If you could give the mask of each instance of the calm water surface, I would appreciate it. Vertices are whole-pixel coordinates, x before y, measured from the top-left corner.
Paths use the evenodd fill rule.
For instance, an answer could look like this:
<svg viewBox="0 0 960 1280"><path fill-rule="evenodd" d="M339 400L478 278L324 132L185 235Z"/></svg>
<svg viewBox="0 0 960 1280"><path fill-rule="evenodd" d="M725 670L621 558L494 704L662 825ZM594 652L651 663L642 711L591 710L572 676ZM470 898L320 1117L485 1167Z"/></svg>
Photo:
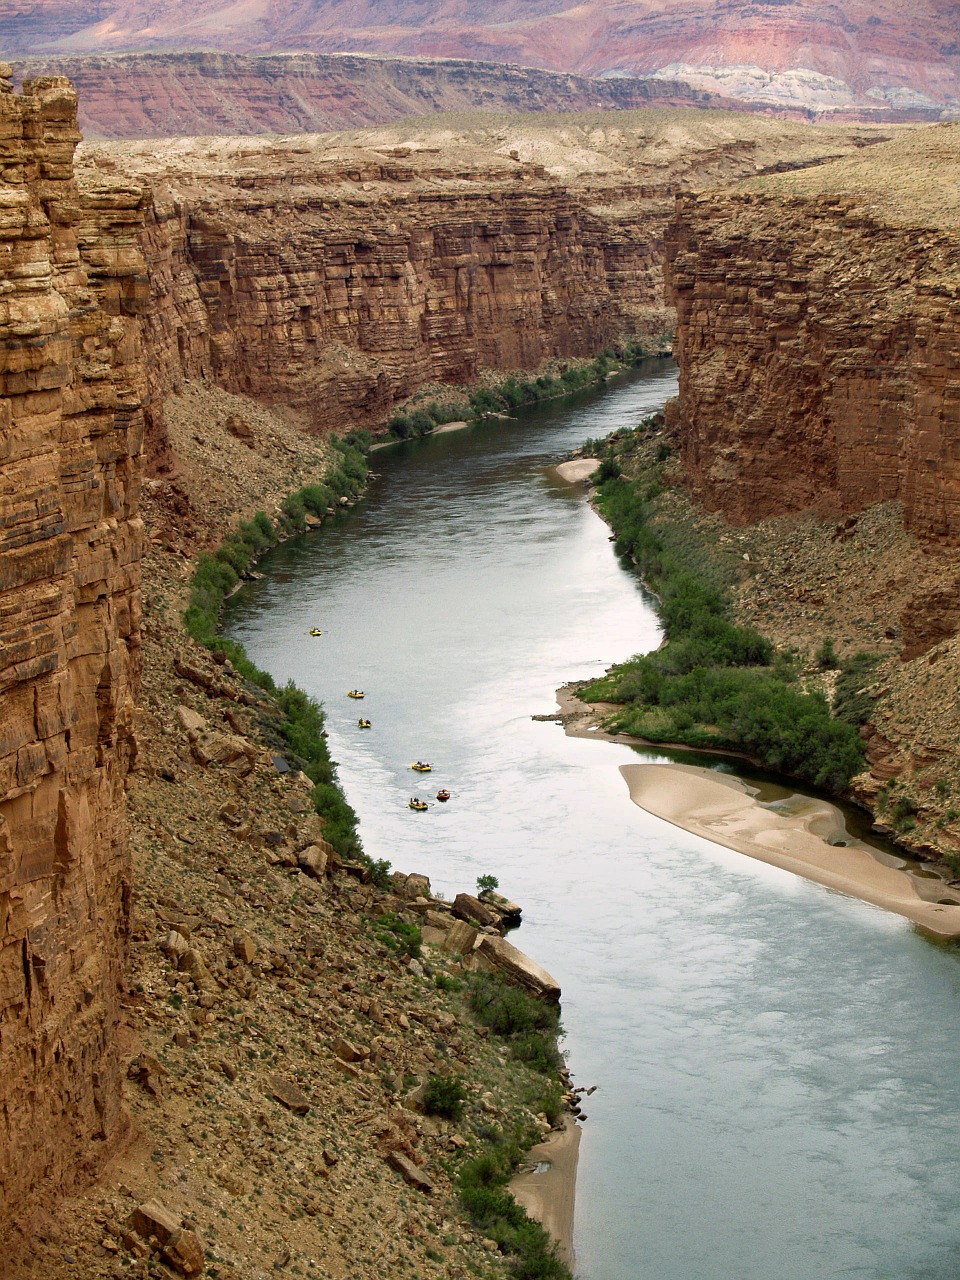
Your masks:
<svg viewBox="0 0 960 1280"><path fill-rule="evenodd" d="M566 738L559 726L530 719L555 710L554 688L659 643L659 622L635 575L617 562L605 527L575 490L552 478L548 467L585 440L634 423L674 392L675 367L654 361L636 376L524 416L375 453L368 499L318 533L280 548L262 563L268 577L245 587L232 603L227 629L278 679L293 678L326 704L331 744L368 853L430 876L435 888L454 894L489 872L526 908L517 941L562 983L566 1047L579 1084L599 1086L588 1100L578 1187L576 1250L582 1280L955 1280L960 1273L957 1118L960 1113L960 968L954 953L924 941L901 920L676 830L632 805L617 767L640 754L625 746ZM405 806L411 792L432 796L441 784L453 791L452 802L417 815ZM418 757L433 761L434 773L422 781L408 766ZM344 696L357 685L367 692L363 704ZM374 729L355 728L361 710Z"/></svg>

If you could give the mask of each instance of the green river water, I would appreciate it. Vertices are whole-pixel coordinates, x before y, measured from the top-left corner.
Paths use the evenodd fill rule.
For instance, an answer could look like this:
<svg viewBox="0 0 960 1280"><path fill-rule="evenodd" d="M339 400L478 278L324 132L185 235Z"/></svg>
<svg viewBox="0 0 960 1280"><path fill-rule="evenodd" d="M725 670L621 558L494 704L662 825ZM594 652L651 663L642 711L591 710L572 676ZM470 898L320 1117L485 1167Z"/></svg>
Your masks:
<svg viewBox="0 0 960 1280"><path fill-rule="evenodd" d="M635 574L619 560L582 490L559 483L549 467L584 440L636 422L674 392L677 372L671 363L650 361L638 372L519 417L376 452L367 499L317 532L273 551L230 605L226 627L277 680L291 678L325 703L332 749L369 855L430 875L434 888L453 894L490 872L524 908L524 924L512 938L562 983L565 1047L578 1084L599 1086L586 1101L576 1218L577 1273L584 1280L951 1280L960 1276L958 1117L960 1110L960 965L955 951L926 942L905 921L674 829L631 804L618 765L665 754L567 737L558 725L530 719L555 710L554 689L659 643L657 614ZM411 792L432 795L443 784L454 798L419 815L406 808ZM417 757L432 760L435 771L423 781L408 767ZM363 704L345 697L357 685L367 692ZM373 730L356 729L361 709Z"/></svg>

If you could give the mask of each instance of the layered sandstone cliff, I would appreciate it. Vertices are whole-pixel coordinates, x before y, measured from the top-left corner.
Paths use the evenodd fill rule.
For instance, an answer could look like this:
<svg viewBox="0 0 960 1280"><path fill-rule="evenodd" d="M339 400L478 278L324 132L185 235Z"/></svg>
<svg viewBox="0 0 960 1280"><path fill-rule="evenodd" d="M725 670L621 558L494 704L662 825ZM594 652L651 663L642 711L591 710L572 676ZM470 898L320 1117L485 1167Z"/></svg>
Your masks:
<svg viewBox="0 0 960 1280"><path fill-rule="evenodd" d="M6 66L0 66L0 441L3 459L0 514L0 928L0 1256L5 1259L21 1224L42 1199L55 1197L96 1161L119 1127L119 1060L115 1034L130 901L124 780L134 755L133 702L138 683L140 523L137 514L143 388L135 315L143 297L142 259L136 242L142 191L122 188L77 191L71 165L78 135L75 95L67 80L38 80L14 95Z"/></svg>
<svg viewBox="0 0 960 1280"><path fill-rule="evenodd" d="M960 464L957 457L960 313L960 207L956 196L960 165L960 126L942 125L886 143L864 156L800 174L779 175L728 193L681 197L667 236L667 258L678 317L676 348L683 372L675 418L689 477L703 500L737 522L811 508L830 513L850 513L891 497L903 501L907 528L927 541L960 544Z"/></svg>
<svg viewBox="0 0 960 1280"><path fill-rule="evenodd" d="M87 139L319 132L380 124L434 112L533 111L629 110L646 106L716 108L733 105L723 97L667 78L594 79L573 74L458 59L430 60L384 59L358 55L283 54L255 57L224 53L184 53L32 57L14 64L17 77L60 74L71 78L80 96L80 124Z"/></svg>
<svg viewBox="0 0 960 1280"><path fill-rule="evenodd" d="M282 4L238 4L225 0L0 0L0 21L9 53L113 53L125 50L212 50L265 53L292 49L451 59L475 58L610 78L650 73L684 79L743 100L813 111L861 106L872 110L957 108L960 97L957 50L960 46L960 22L956 5L939 0L916 0L908 7L891 0L779 0L774 4L737 0L578 0L490 0L482 6L457 0L287 0Z"/></svg>
<svg viewBox="0 0 960 1280"><path fill-rule="evenodd" d="M495 117L470 125L448 118L356 134L284 139L200 139L84 148L83 181L99 182L124 171L151 185L154 195L143 238L152 295L143 323L148 356L150 445L154 462L164 464L163 398L189 379L210 379L226 389L295 410L306 428L316 432L383 423L398 403L427 382L466 383L486 369L532 369L548 359L587 355L622 337L639 337L654 346L672 323L662 299L662 232L676 189L855 150L875 137L860 129L812 131L784 122L695 113L648 111L617 116Z"/></svg>
<svg viewBox="0 0 960 1280"><path fill-rule="evenodd" d="M784 645L812 654L830 637L844 657L865 649L880 663L862 678L868 770L854 785L859 798L924 855L946 849L957 867L960 830L957 820L957 688L960 673L960 297L960 126L940 125L901 136L866 153L812 170L762 179L725 192L681 197L667 234L667 274L677 306L680 394L667 415L681 451L685 479L698 499L733 525L715 536L741 548L752 566L738 606L741 615Z"/></svg>

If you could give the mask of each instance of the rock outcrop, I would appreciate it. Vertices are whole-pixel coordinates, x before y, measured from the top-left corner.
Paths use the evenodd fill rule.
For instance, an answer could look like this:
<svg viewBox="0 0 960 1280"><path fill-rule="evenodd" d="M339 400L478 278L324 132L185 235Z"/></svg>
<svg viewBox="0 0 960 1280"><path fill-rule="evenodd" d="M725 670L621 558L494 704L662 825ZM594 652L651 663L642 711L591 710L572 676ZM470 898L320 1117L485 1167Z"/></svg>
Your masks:
<svg viewBox="0 0 960 1280"><path fill-rule="evenodd" d="M532 369L548 359L591 355L624 335L657 345L673 320L662 300L662 233L676 190L773 166L814 163L872 140L862 129L816 131L781 121L652 110L608 117L601 113L469 122L444 120L343 135L261 140L245 138L107 144L83 149L83 180L96 184L131 172L154 190L143 239L150 280L150 303L142 325L149 362L148 439L153 470L167 466L161 411L164 398L187 380L213 380L226 390L294 409L314 432L383 423L400 402L427 382L466 383L485 370Z"/></svg>
<svg viewBox="0 0 960 1280"><path fill-rule="evenodd" d="M960 232L956 194L960 167L960 125L943 125L884 144L862 157L753 183L734 192L682 197L668 232L668 269L678 313L676 350L681 364L680 396L671 413L691 483L707 505L737 523L809 509L829 515L855 513L886 499L902 500L907 528L927 543L960 545L960 463L956 454L960 395ZM943 635L943 625L930 621L931 634Z"/></svg>
<svg viewBox="0 0 960 1280"><path fill-rule="evenodd" d="M8 66L0 66L0 438L3 464L0 492L0 727L0 1250L8 1251L18 1228L41 1199L54 1199L97 1161L118 1129L120 1076L115 1030L131 894L124 781L134 756L133 703L138 683L140 522L137 515L143 383L134 313L144 298L143 264L137 241L143 192L118 186L79 193L71 164L78 135L75 93L65 79L38 80L13 93Z"/></svg>

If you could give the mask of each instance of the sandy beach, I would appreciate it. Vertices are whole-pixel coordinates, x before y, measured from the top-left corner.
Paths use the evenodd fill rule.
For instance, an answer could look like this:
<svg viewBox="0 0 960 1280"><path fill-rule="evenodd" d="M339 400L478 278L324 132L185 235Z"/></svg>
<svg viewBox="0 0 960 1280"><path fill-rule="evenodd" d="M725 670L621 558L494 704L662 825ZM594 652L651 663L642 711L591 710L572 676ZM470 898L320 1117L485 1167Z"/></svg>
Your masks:
<svg viewBox="0 0 960 1280"><path fill-rule="evenodd" d="M924 900L908 872L880 862L867 847L847 834L841 812L828 802L797 796L784 813L760 803L747 783L692 765L639 763L620 767L635 804L675 825L734 850L898 914L940 938L960 938L960 901L948 903ZM945 885L940 886L942 898L960 899L959 895ZM846 847L836 847L835 840L846 840Z"/></svg>
<svg viewBox="0 0 960 1280"><path fill-rule="evenodd" d="M551 470L562 480L571 484L579 483L587 480L600 464L600 460L595 458L580 458L559 464Z"/></svg>
<svg viewBox="0 0 960 1280"><path fill-rule="evenodd" d="M567 1116L563 1130L551 1133L546 1140L530 1149L520 1170L509 1184L510 1192L532 1218L536 1219L559 1244L562 1257L573 1268L574 1255L572 1242L577 1168L581 1130L573 1119Z"/></svg>

